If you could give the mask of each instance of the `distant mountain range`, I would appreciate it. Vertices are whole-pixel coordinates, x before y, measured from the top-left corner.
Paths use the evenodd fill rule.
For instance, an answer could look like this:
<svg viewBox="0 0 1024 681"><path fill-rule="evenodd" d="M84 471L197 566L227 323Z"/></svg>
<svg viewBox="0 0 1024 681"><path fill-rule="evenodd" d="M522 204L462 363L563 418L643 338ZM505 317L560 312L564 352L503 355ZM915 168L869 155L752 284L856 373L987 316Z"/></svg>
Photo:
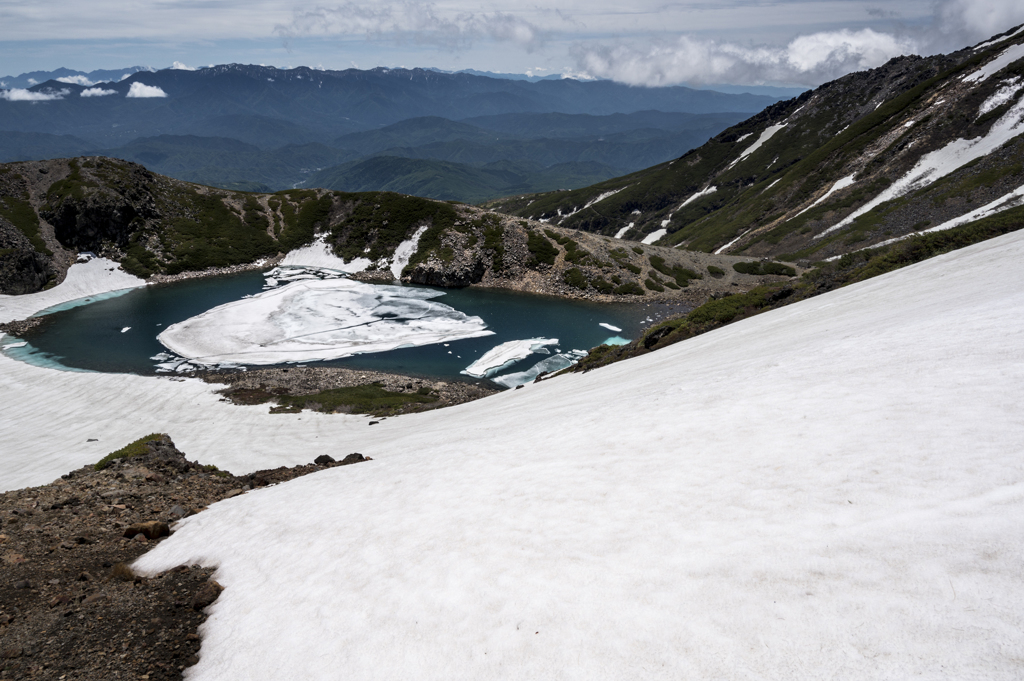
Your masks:
<svg viewBox="0 0 1024 681"><path fill-rule="evenodd" d="M703 251L794 260L823 260L927 231L939 231L992 216L1009 219L1024 202L1024 32L1012 30L979 45L947 55L898 57L878 69L850 74L786 102L775 104L674 160L579 190L513 197L488 204L489 208L576 229Z"/></svg>
<svg viewBox="0 0 1024 681"><path fill-rule="evenodd" d="M355 164L377 156L416 159L425 163L373 163L373 167L411 174L379 178L398 192L436 186L435 198L476 201L516 192L578 187L668 160L701 143L727 127L777 101L761 95L729 94L680 87L634 88L611 82L564 79L525 80L419 69L388 69L329 71L301 68L287 70L234 64L194 70L168 69L154 72L135 67L121 71L84 73L67 70L18 76L0 94L0 161L36 160L83 155L104 155L140 162L155 171L183 179L234 189L276 190L307 185L314 172L340 183L330 188L350 187L347 174ZM464 183L478 168L511 162L514 174L494 175L492 168L482 171L481 182ZM424 172L437 173L435 181L423 183ZM567 164L591 164L565 172ZM47 75L55 77L32 85L27 83Z"/></svg>

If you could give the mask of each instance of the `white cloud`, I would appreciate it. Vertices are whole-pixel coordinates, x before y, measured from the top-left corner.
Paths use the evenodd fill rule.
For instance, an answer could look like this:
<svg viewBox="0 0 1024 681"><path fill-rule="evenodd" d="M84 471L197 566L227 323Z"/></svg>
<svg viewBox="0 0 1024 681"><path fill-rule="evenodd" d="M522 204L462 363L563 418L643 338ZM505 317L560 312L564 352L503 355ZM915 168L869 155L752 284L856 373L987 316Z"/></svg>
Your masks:
<svg viewBox="0 0 1024 681"><path fill-rule="evenodd" d="M582 44L574 48L578 69L590 75L636 85L655 86L730 82L751 84L773 82L815 85L853 71L876 67L893 57L913 52L917 45L911 40L867 29L823 32L797 37L784 47L766 46L747 47L732 43L700 39L685 35L670 43L655 44L640 48L627 45L613 46Z"/></svg>
<svg viewBox="0 0 1024 681"><path fill-rule="evenodd" d="M31 87L38 84L38 81L33 78L28 78L27 81Z"/></svg>
<svg viewBox="0 0 1024 681"><path fill-rule="evenodd" d="M320 7L313 10L296 12L291 23L275 26L275 32L287 39L308 35L364 35L368 38L389 38L452 49L465 49L481 38L489 38L496 41L516 43L530 51L539 48L544 42L547 33L536 25L513 14L499 11L489 13L457 12L444 11L431 3L403 2L390 5L369 6L352 2L332 8Z"/></svg>
<svg viewBox="0 0 1024 681"><path fill-rule="evenodd" d="M179 61L174 61L170 69L173 70L177 70L194 71L198 69L190 67Z"/></svg>
<svg viewBox="0 0 1024 681"><path fill-rule="evenodd" d="M129 91L126 96L128 98L156 98L167 97L167 94L159 86L150 86L139 82L135 82L131 84Z"/></svg>
<svg viewBox="0 0 1024 681"><path fill-rule="evenodd" d="M936 18L942 31L946 33L965 37L965 43L971 43L1005 31L1024 22L1024 4L1018 0L941 0L936 10Z"/></svg>
<svg viewBox="0 0 1024 681"><path fill-rule="evenodd" d="M116 94L115 90L111 89L93 88L89 88L80 93L80 97L98 97Z"/></svg>
<svg viewBox="0 0 1024 681"><path fill-rule="evenodd" d="M7 90L0 90L0 98L9 101L27 101L31 102L60 100L71 92L65 89L59 91L41 92L32 91L25 89L14 88Z"/></svg>
<svg viewBox="0 0 1024 681"><path fill-rule="evenodd" d="M55 79L59 82L69 84L75 84L87 87L96 84L84 75L75 75L73 76L67 76Z"/></svg>

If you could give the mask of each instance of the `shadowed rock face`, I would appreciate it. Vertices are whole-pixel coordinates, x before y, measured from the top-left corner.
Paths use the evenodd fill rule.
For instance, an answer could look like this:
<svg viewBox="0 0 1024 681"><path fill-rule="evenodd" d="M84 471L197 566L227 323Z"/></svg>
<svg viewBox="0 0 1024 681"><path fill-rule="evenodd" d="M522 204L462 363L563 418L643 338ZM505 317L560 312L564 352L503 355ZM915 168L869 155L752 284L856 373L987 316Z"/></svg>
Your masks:
<svg viewBox="0 0 1024 681"><path fill-rule="evenodd" d="M54 274L51 258L34 250L27 237L7 221L0 217L0 293L17 295L39 291Z"/></svg>
<svg viewBox="0 0 1024 681"><path fill-rule="evenodd" d="M454 288L462 287L481 282L490 265L482 259L476 259L468 262L458 263L448 266L433 261L428 263L419 263L409 275L409 279L412 283Z"/></svg>
<svg viewBox="0 0 1024 681"><path fill-rule="evenodd" d="M42 212L42 216L55 227L55 237L65 246L82 250L99 251L104 241L112 242L122 247L127 244L131 229L131 224L138 214L134 206L117 196L112 202L94 196L81 200L65 198L54 209Z"/></svg>
<svg viewBox="0 0 1024 681"><path fill-rule="evenodd" d="M118 180L82 197L71 195L63 196L55 201L51 199L40 210L40 216L53 226L57 240L64 246L73 249L100 252L105 244L114 244L121 249L127 246L131 234L140 227L140 220L150 220L160 217L152 191L153 175L139 166L124 164L125 172Z"/></svg>

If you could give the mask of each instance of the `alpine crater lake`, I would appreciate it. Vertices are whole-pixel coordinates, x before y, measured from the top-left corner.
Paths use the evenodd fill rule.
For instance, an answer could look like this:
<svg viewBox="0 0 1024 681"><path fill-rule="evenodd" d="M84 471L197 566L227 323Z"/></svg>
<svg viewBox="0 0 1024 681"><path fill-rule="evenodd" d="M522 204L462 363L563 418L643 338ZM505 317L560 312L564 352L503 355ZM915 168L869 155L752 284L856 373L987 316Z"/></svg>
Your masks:
<svg viewBox="0 0 1024 681"><path fill-rule="evenodd" d="M7 343L3 352L20 360L61 369L148 375L213 367L294 364L345 367L436 378L472 380L484 376L507 388L532 379L537 373L565 368L593 346L626 342L667 310L664 305L590 302L486 288L440 289L435 287L364 284L303 268L268 272L249 272L142 287L82 304L43 311L43 321L19 337L27 344ZM167 338L201 337L203 347L230 347L230 356L185 352ZM311 351L307 343L289 354L287 348L309 337L323 341ZM479 360L489 355L501 361L480 371ZM249 345L227 342L235 335L249 339ZM279 362L267 349L285 347ZM157 339L162 332L164 341L183 354L177 355ZM472 378L464 372L473 364Z"/></svg>

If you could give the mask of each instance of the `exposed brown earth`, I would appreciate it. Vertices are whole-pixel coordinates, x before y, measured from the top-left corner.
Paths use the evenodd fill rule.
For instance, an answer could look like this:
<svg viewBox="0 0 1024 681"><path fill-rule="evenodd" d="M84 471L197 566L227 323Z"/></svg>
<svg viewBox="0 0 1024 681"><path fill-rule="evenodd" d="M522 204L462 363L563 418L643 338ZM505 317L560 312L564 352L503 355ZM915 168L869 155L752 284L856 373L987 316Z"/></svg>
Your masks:
<svg viewBox="0 0 1024 681"><path fill-rule="evenodd" d="M211 580L213 569L184 565L149 579L134 575L127 565L155 545L179 518L201 512L214 502L244 493L252 488L280 482L328 468L363 460L363 456L338 452L342 460L262 471L239 477L188 461L165 435L145 445L146 455L116 460L102 471L87 465L49 484L0 494L0 679L85 679L92 681L112 679L178 679L186 668L197 662L200 649L199 625L208 617L204 611L220 594L220 586Z"/></svg>

